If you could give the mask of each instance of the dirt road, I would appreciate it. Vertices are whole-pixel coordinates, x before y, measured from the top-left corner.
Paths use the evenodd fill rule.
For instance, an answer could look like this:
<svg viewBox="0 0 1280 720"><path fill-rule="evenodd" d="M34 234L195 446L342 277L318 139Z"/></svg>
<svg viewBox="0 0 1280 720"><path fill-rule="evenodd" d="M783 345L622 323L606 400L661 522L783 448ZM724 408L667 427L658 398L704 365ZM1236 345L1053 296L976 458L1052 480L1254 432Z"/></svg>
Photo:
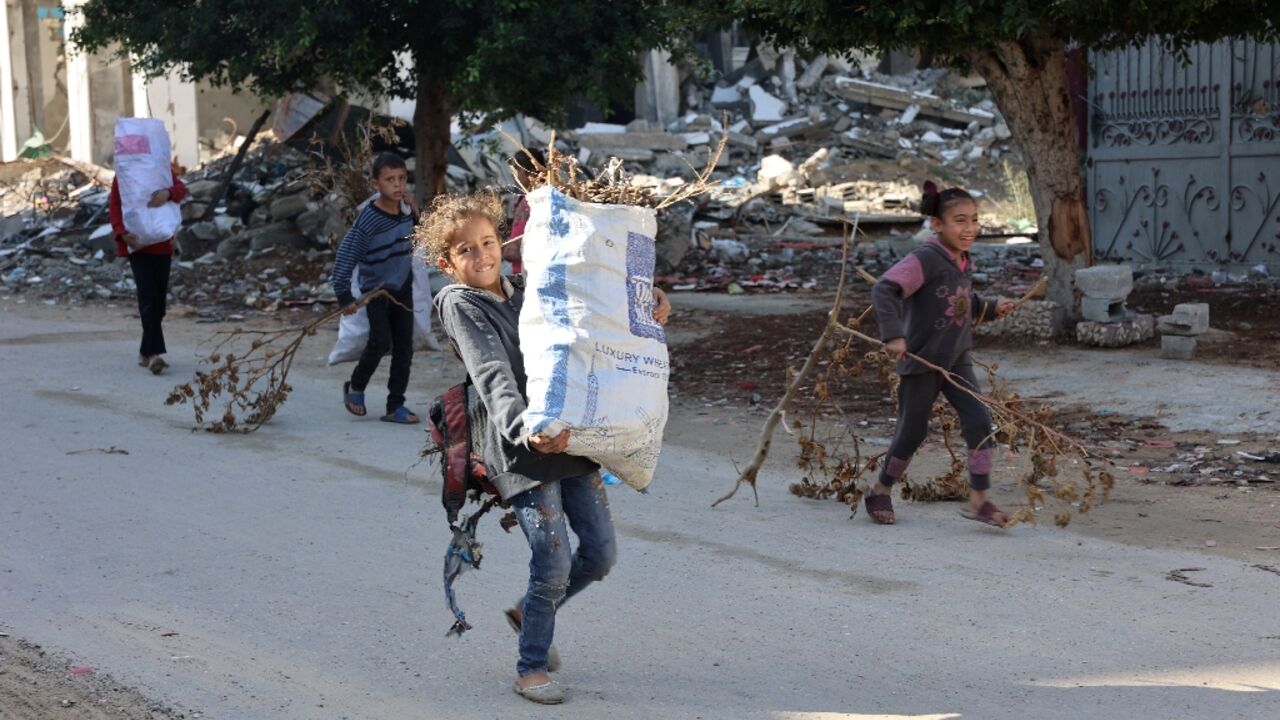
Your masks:
<svg viewBox="0 0 1280 720"><path fill-rule="evenodd" d="M310 340L293 379L295 394L273 423L249 437L191 433L189 409L161 405L170 386L191 373L194 347L211 326L170 321L171 375L155 379L132 365L136 322L121 310L9 306L0 317L0 368L8 406L1 417L0 630L42 645L188 715L212 718L495 718L550 716L510 693L515 641L500 613L520 594L528 554L522 539L485 523L485 568L459 581L460 601L477 627L460 640L443 637L450 621L439 582L445 532L433 468L414 467L424 434L342 413L338 388L349 369L322 366L332 334ZM1280 576L1242 560L1153 541L1148 548L1050 527L1020 527L1006 534L958 518L954 505L910 505L895 528L876 527L834 503L801 500L785 491L791 470L781 449L761 479L761 508L744 498L712 512L707 505L733 481L733 463L750 455L756 415L685 407L674 417L653 492L612 491L622 559L609 578L565 607L557 638L571 700L555 717L865 720L872 718L1262 718L1280 715ZM416 409L458 376L451 359L430 353L416 356L410 402ZM1256 494L1258 518L1276 517L1272 495ZM1259 544L1274 544L1276 528L1258 526ZM1175 570L1206 588L1166 579ZM1007 482L999 497L1016 501Z"/></svg>

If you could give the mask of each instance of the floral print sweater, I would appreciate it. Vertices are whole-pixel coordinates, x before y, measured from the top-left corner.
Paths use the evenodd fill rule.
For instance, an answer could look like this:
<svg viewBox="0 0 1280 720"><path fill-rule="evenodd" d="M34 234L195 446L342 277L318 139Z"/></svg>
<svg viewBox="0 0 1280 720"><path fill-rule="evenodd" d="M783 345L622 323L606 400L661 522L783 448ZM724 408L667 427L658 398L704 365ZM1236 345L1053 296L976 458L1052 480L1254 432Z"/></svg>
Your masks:
<svg viewBox="0 0 1280 720"><path fill-rule="evenodd" d="M966 354L972 345L972 326L977 318L995 319L996 303L979 297L972 290L972 264L967 253L956 254L934 237L889 269L873 287L872 296L880 329L880 338L885 341L904 337L910 353L941 367L948 369L967 361ZM897 363L897 372L903 376L931 372L930 368L914 360L905 359Z"/></svg>

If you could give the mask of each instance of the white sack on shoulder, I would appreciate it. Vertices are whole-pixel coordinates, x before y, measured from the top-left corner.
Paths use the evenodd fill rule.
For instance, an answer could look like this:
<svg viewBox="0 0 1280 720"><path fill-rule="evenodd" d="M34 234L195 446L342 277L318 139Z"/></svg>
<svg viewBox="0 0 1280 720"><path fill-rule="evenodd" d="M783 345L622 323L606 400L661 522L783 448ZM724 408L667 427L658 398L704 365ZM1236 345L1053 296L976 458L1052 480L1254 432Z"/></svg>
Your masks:
<svg viewBox="0 0 1280 720"><path fill-rule="evenodd" d="M528 194L530 213L523 240L523 260L527 274L525 300L520 317L520 342L526 368L528 405L524 418L531 431L554 436L564 429L571 431L567 453L589 457L636 489L643 490L653 480L668 412L669 359L664 328L654 320L653 276L655 259L656 213L648 208L580 202L549 186Z"/></svg>
<svg viewBox="0 0 1280 720"><path fill-rule="evenodd" d="M170 142L162 120L147 118L118 118L115 127L114 167L120 195L123 223L126 230L135 236L141 245L152 245L171 239L182 224L181 208L174 202L167 202L156 208L147 207L155 191L169 189L174 185L170 159Z"/></svg>

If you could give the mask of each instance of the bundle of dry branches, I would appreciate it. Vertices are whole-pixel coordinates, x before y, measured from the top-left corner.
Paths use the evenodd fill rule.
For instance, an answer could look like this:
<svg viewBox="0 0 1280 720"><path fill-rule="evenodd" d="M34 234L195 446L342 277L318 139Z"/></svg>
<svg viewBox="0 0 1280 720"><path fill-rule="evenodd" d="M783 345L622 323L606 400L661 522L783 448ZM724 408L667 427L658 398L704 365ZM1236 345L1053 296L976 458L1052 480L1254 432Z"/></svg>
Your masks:
<svg viewBox="0 0 1280 720"><path fill-rule="evenodd" d="M398 140L396 126L404 122L396 119L388 123L376 123L372 117L357 129L354 139L342 133L331 148L332 152L326 152L320 139L312 139L313 146L308 152L318 161L304 176L314 192L337 195L343 201L342 222L348 226L354 221L357 207L371 195L370 175L374 157L374 141L378 140L385 145L394 145Z"/></svg>
<svg viewBox="0 0 1280 720"><path fill-rule="evenodd" d="M175 386L166 400L166 405L192 403L196 424L193 430L203 427L212 432L252 432L270 419L285 401L293 388L288 383L288 376L297 352L306 338L315 334L318 328L342 314L344 308L336 308L303 326L271 330L248 330L241 328L218 332L214 337L215 344L210 353L200 360L193 381ZM396 302L386 290L381 289L360 297L354 305L358 308L379 297L387 297ZM218 411L210 409L221 400L225 400L221 416L209 424L205 420Z"/></svg>
<svg viewBox="0 0 1280 720"><path fill-rule="evenodd" d="M700 171L690 166L695 175L694 181L681 186L668 196L658 196L651 188L634 185L621 160L613 157L595 177L587 177L576 157L557 151L554 132L548 144L545 163L541 162L522 145L519 150L526 156L528 165L534 169L527 186L520 187L526 193L546 185L554 187L569 196L585 202L647 207L659 210L705 193L717 185L710 179L727 145L728 135L727 131L707 160L706 166Z"/></svg>
<svg viewBox="0 0 1280 720"><path fill-rule="evenodd" d="M851 321L841 322L850 236L846 234L844 260L836 298L823 331L801 370L789 376L784 396L766 420L754 459L741 473L731 491L713 503L713 507L733 497L744 483L756 490L756 478L767 455L774 430L780 422L801 446L798 463L807 476L789 488L794 494L812 498L833 498L848 505L855 514L884 455L862 456L863 442L827 389L837 377L855 377L869 371L878 372L896 397L898 378L880 340L857 329L873 310L869 308ZM988 395L969 388L951 372L913 355L908 355L988 407L995 428L988 439L1014 452L1024 452L1024 470L1018 480L1028 503L1013 513L1005 527L1035 521L1041 511L1054 504L1054 521L1059 526L1067 525L1075 513L1084 513L1108 496L1115 482L1107 461L1097 457L1082 443L1051 427L1052 408L1044 405L1029 409L1017 393L1008 389L996 374L997 367L984 365L992 391ZM902 499L922 501L956 500L968 497L967 463L955 451L958 419L950 407L939 403L934 409L950 459L948 471L924 483L914 482L905 474L900 483ZM823 373L812 381L816 403L808 422L788 422L786 416L797 394L823 358L829 360ZM819 435L820 410L828 406L841 422L835 436ZM855 340L878 348L862 355L853 350ZM1041 282L1019 301L1018 305L1044 289ZM876 279L859 269L865 279L873 283Z"/></svg>

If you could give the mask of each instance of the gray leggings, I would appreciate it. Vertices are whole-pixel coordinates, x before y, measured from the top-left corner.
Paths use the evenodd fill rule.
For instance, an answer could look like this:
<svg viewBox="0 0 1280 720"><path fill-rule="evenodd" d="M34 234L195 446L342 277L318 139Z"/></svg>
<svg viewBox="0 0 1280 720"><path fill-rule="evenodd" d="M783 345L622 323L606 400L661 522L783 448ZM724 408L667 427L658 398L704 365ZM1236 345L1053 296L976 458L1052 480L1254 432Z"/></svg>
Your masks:
<svg viewBox="0 0 1280 720"><path fill-rule="evenodd" d="M899 388L899 418L896 431L880 473L880 483L890 487L906 470L913 456L927 436L934 403L940 391L956 411L961 423L961 430L968 449L968 465L971 488L982 491L989 488L994 442L990 437L992 431L989 411L983 403L953 385L936 372L902 376ZM951 373L977 392L977 385L972 365L965 362L951 368Z"/></svg>

